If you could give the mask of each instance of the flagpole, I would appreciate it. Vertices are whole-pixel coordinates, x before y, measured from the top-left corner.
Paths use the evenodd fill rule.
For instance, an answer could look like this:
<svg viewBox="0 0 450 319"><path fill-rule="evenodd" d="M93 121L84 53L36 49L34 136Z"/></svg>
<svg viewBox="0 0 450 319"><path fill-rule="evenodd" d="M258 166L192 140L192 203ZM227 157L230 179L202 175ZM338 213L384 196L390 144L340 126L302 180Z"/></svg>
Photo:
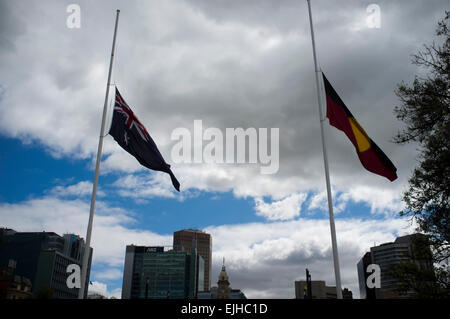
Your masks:
<svg viewBox="0 0 450 319"><path fill-rule="evenodd" d="M78 299L84 299L84 293L86 284L86 277L89 258L91 237L95 203L98 183L99 169L100 166L103 143L104 132L109 92L114 55L116 39L120 10L116 10L116 15L115 26L111 53L106 92L104 104L100 134L97 155L96 164L90 209L89 219L86 238L86 243L83 256L81 274L81 283L78 296Z"/></svg>
<svg viewBox="0 0 450 319"><path fill-rule="evenodd" d="M335 227L333 210L332 197L330 183L328 160L325 142L325 138L323 124L325 120L324 116L323 118L322 104L319 83L319 73L321 72L318 67L317 60L315 45L315 41L313 27L312 16L311 11L310 0L307 0L310 24L313 54L315 69L315 74L317 93L320 121L321 136L325 171L327 192L328 203L331 235L334 266L337 298L342 300L342 294L340 272L338 253Z"/></svg>

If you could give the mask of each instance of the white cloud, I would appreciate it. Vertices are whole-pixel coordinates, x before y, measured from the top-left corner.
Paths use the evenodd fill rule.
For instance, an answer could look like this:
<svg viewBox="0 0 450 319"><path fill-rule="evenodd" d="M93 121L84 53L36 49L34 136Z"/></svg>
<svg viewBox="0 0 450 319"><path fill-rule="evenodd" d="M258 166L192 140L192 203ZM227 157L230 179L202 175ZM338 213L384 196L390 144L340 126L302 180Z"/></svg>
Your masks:
<svg viewBox="0 0 450 319"><path fill-rule="evenodd" d="M134 158L119 147L109 135L105 137L101 174L116 172L128 173L114 184L119 195L142 201L155 196L182 199L199 192L232 192L237 197L253 197L259 214L270 220L292 219L300 214L301 195L316 189L308 208L327 210L319 129L307 17L299 19L298 12L304 12L306 3L285 4L277 1L221 3L209 1L156 1L130 3L122 17L113 76L123 95L153 137L166 160L170 163L170 131L177 127L191 127L194 119L202 119L206 127L280 127L280 171L273 175L261 175L256 165L232 165L180 164L172 167L181 184L181 194L174 192L168 175L163 173L140 174L145 170ZM413 49L428 41L435 28L435 17L443 12L445 1L437 1L430 5L411 0L407 5L389 4L389 11L383 11L383 27L390 32L351 31L364 9L352 4L317 2L317 25L318 47L322 46L321 62L334 85L362 125L398 167L399 179L391 183L364 170L346 137L326 124L325 131L327 137L336 213L344 210L350 201L369 205L371 213L387 218L381 221L337 220L338 238L341 246L344 284L354 277L354 260L362 248L376 241L391 240L401 221L389 217L403 207L399 199L417 153L414 146L399 146L388 142L400 125L392 115L392 107L399 103L392 91L398 82L409 78L417 70L407 60ZM44 3L11 1L1 4L9 10L0 10L0 21L6 21L0 30L0 69L0 133L33 144L39 143L55 157L94 160L97 148L111 37L111 26L115 3L88 1L82 3L83 11L93 13L84 17L81 29L74 31L65 27L64 19L48 19L42 24L42 17L65 15L65 4L57 1ZM304 264L270 267L278 261L289 260L311 261L317 268L315 276L331 280L327 220L301 219L275 223L213 227L216 254L228 255L233 278L239 278L251 296L291 296L286 289ZM0 204L1 222L17 230L85 233L89 205L83 196L87 197L93 184L83 181L73 185L55 187L46 197L13 204ZM98 201L93 233L94 261L116 269L122 264L126 244L171 244L171 235L158 234L138 228L132 212ZM67 200L66 193L84 200ZM263 202L264 196L275 200L270 203ZM109 108L107 124L112 116Z"/></svg>
<svg viewBox="0 0 450 319"><path fill-rule="evenodd" d="M65 233L74 233L84 237L86 233L89 209L89 201L73 200L67 200L51 197L38 198L14 204L0 203L0 219L5 227L13 228L18 231L52 231L61 235ZM133 213L120 208L110 206L101 201L97 201L93 225L91 245L94 249L93 262L113 267L123 266L126 246L131 244L140 245L171 245L173 239L168 235L162 235L141 229L131 228L137 224Z"/></svg>
<svg viewBox="0 0 450 319"><path fill-rule="evenodd" d="M381 214L389 216L393 216L395 215L404 208L404 204L401 200L401 192L397 189L382 188L375 186L369 186L355 184L338 190L336 186L332 188L333 204L334 213L339 213L345 210L349 202L364 204L370 207L370 212L373 214ZM311 210L317 209L328 212L328 203L326 191L322 190L313 194L308 205L308 209Z"/></svg>
<svg viewBox="0 0 450 319"><path fill-rule="evenodd" d="M254 2L224 7L216 3L166 1L131 4L123 16L114 69L114 81L119 84L125 98L150 132L166 159L170 164L170 132L177 127L191 127L194 119L202 119L205 126L225 127L280 127L280 172L272 176L262 176L256 166L216 165L174 165L174 170L182 185L182 191L232 191L237 197L271 197L275 199L323 187L323 174L314 84L310 60L311 56L307 19L300 21L291 14L305 8L305 4L296 3L294 7L265 2L256 8ZM57 19L51 19L42 24L41 16L48 14L57 16L66 12L61 3L28 4L25 11L23 5L12 2L5 5L9 10L4 10L8 28L18 31L4 34L14 51L1 51L0 67L5 71L0 74L1 97L0 102L0 131L5 135L33 143L37 141L55 156L62 157L92 159L96 154L108 60L105 48L110 48L110 17L105 9L115 4L86 2L82 5L97 18L85 17L82 29L73 32ZM392 116L392 107L397 102L392 91L398 81L412 73L407 59L413 46L429 37L427 31L414 25L422 36L421 40L408 38L393 43L390 34L402 34L380 32L370 41L360 35L363 31L349 34L345 29L354 24L362 11L356 7L336 5L323 7L318 3L318 23L336 15L342 18L339 24L328 24L329 28L318 29L318 37L323 39L323 60L332 75L345 74L335 86L346 95L342 97L356 108L362 125L399 167L400 178L397 184L404 184L414 163L415 149L387 143L399 125ZM373 176L362 168L345 136L326 127L334 186L343 190L357 180L363 187L390 190L398 197L400 187ZM116 171L132 174L144 170L134 158L120 148L110 136L105 136L101 174ZM175 197L165 176L152 182L143 180L137 189L124 188L119 191L122 196L150 198L154 196ZM393 202L380 198L370 203L372 210L379 211ZM439 8L438 4L427 9L427 17L434 16ZM353 82L366 79L368 91ZM390 25L393 30L402 29L404 24ZM389 52L391 59L380 59L384 53ZM111 118L111 109L108 109L107 128ZM351 194L357 200L365 200L357 194ZM141 19L131 19L138 11ZM419 6L416 2L403 10ZM343 41L325 41L329 37ZM85 55L87 47L92 54ZM355 49L347 53L349 46Z"/></svg>
<svg viewBox="0 0 450 319"><path fill-rule="evenodd" d="M237 225L210 226L205 229L213 237L213 267L212 282L214 282L224 257L233 287L243 289L249 298L291 298L293 294L293 281L302 277L301 270L307 267L312 271L315 279L326 280L328 284L332 284L334 280L328 219L318 219L301 218L294 220L265 223L253 223ZM94 250L92 280L120 280L120 269L123 265L126 245L155 245L170 246L172 242L172 234L159 234L133 227L137 224L133 213L120 208L111 206L99 201L94 221L92 243ZM12 228L18 231L51 231L61 234L68 232L84 235L88 217L88 203L80 200L66 200L50 197L44 197L13 204L0 203L0 218L2 226ZM388 218L375 220L343 219L337 218L336 227L342 274L343 285L350 288L357 297L358 293L356 263L363 254L374 242L379 243L393 240L396 236L410 232L412 228L405 219ZM97 288L104 292L107 286L100 283ZM114 294L121 294L118 289Z"/></svg>
<svg viewBox="0 0 450 319"><path fill-rule="evenodd" d="M308 209L310 210L315 209L328 210L327 201L327 196L326 192L316 192L312 197L309 204Z"/></svg>
<svg viewBox="0 0 450 319"><path fill-rule="evenodd" d="M88 181L82 181L75 184L67 186L63 186L59 185L50 190L49 194L59 197L63 197L72 196L79 197L90 196L92 193L93 183ZM106 194L101 190L97 188L97 196L102 198Z"/></svg>
<svg viewBox="0 0 450 319"><path fill-rule="evenodd" d="M300 215L302 203L306 200L308 194L302 193L297 194L293 194L285 198L278 201L274 201L271 203L267 203L261 198L255 198L255 206L256 214L264 217L270 220L289 220L294 218Z"/></svg>
<svg viewBox="0 0 450 319"><path fill-rule="evenodd" d="M107 268L102 270L93 272L92 274L94 278L101 280L110 280L121 279L123 275L123 274L121 269L113 268Z"/></svg>
<svg viewBox="0 0 450 319"><path fill-rule="evenodd" d="M119 288L113 289L112 291L108 290L108 285L104 283L96 281L92 281L92 284L90 284L88 290L88 294L92 294L96 293L108 298L115 297L113 298L120 299L121 297L121 289Z"/></svg>
<svg viewBox="0 0 450 319"><path fill-rule="evenodd" d="M117 188L120 196L129 197L137 199L145 199L155 197L167 197L171 198L175 197L173 191L173 187L171 183L170 177L167 173L159 172L149 172L149 174L143 175L127 175L118 179L113 185Z"/></svg>
<svg viewBox="0 0 450 319"><path fill-rule="evenodd" d="M322 190L324 191L317 192L319 191L314 192L309 202L308 209L311 210L317 209L328 212L328 200L326 191ZM343 192L337 192L335 187L332 187L332 191L333 211L336 215L337 214L345 210L347 203L350 199L347 193Z"/></svg>
<svg viewBox="0 0 450 319"><path fill-rule="evenodd" d="M347 193L346 192L346 197L352 200L357 203L369 203L372 213L393 213L397 213L404 208L404 204L401 200L399 192L394 192L389 189L385 189L367 186L357 186L349 189Z"/></svg>
<svg viewBox="0 0 450 319"><path fill-rule="evenodd" d="M242 289L249 298L294 298L294 281L304 278L304 269L307 268L312 272L314 280L325 280L329 286L334 284L334 276L329 225L328 219L311 219L301 218L297 220L268 223L256 223L240 225L208 227L206 231L212 234L214 251L213 256L213 271L212 280L215 281L219 273L223 257L225 257L227 269L232 287ZM396 236L412 233L413 229L406 220L389 218L380 220L336 219L336 227L341 271L342 285L351 289L355 297L359 297L359 290L356 264L363 255L374 243L378 244L394 240Z"/></svg>
<svg viewBox="0 0 450 319"><path fill-rule="evenodd" d="M96 293L102 295L106 297L107 295L107 285L103 283L96 281L91 281L90 285L89 283L88 294Z"/></svg>

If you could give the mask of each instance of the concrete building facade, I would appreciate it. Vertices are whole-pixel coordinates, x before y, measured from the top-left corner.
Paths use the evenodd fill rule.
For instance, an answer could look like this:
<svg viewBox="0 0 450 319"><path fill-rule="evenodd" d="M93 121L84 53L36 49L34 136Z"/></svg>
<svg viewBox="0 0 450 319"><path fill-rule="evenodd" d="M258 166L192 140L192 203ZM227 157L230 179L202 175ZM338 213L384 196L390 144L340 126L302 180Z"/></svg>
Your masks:
<svg viewBox="0 0 450 319"><path fill-rule="evenodd" d="M203 287L203 291L209 291L211 286L211 280L210 276L211 272L212 250L212 239L211 235L199 230L191 229L187 229L174 232L173 243L173 247L174 251L183 252L190 252L192 248L196 248L199 255L203 258L205 265L204 282Z"/></svg>
<svg viewBox="0 0 450 319"><path fill-rule="evenodd" d="M311 281L311 285L312 299L337 299L336 286L326 286L326 281L314 280ZM295 299L305 299L306 292L307 288L307 282L303 280L295 281ZM346 288L342 290L343 299L353 299L352 292Z"/></svg>

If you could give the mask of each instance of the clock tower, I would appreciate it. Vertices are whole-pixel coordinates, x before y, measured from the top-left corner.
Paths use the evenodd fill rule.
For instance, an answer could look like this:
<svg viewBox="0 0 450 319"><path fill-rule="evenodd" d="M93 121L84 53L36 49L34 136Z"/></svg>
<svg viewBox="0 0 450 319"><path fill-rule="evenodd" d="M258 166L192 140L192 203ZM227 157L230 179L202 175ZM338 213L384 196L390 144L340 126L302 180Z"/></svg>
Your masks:
<svg viewBox="0 0 450 319"><path fill-rule="evenodd" d="M218 284L217 295L217 299L230 299L230 286L228 274L227 274L225 266L225 259L223 259L223 263L221 272L220 272L217 284Z"/></svg>

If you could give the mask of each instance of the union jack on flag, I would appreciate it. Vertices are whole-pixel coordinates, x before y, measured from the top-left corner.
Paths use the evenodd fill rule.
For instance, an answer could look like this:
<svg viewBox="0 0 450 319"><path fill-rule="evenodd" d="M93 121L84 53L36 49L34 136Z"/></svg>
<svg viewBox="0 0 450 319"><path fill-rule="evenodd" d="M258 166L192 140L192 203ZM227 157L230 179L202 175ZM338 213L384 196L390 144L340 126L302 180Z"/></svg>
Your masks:
<svg viewBox="0 0 450 319"><path fill-rule="evenodd" d="M123 99L119 92L116 87L116 93L114 111L123 114L126 118L125 124L130 130L134 125L140 135L144 140L149 141L150 137L146 129L143 125L135 115L131 109Z"/></svg>
<svg viewBox="0 0 450 319"><path fill-rule="evenodd" d="M138 160L141 165L153 170L165 172L169 174L173 185L178 192L180 189L180 184L171 170L170 165L166 163L153 140L142 123L138 119L131 109L124 100L116 87L116 92L112 123L109 133L119 145Z"/></svg>

